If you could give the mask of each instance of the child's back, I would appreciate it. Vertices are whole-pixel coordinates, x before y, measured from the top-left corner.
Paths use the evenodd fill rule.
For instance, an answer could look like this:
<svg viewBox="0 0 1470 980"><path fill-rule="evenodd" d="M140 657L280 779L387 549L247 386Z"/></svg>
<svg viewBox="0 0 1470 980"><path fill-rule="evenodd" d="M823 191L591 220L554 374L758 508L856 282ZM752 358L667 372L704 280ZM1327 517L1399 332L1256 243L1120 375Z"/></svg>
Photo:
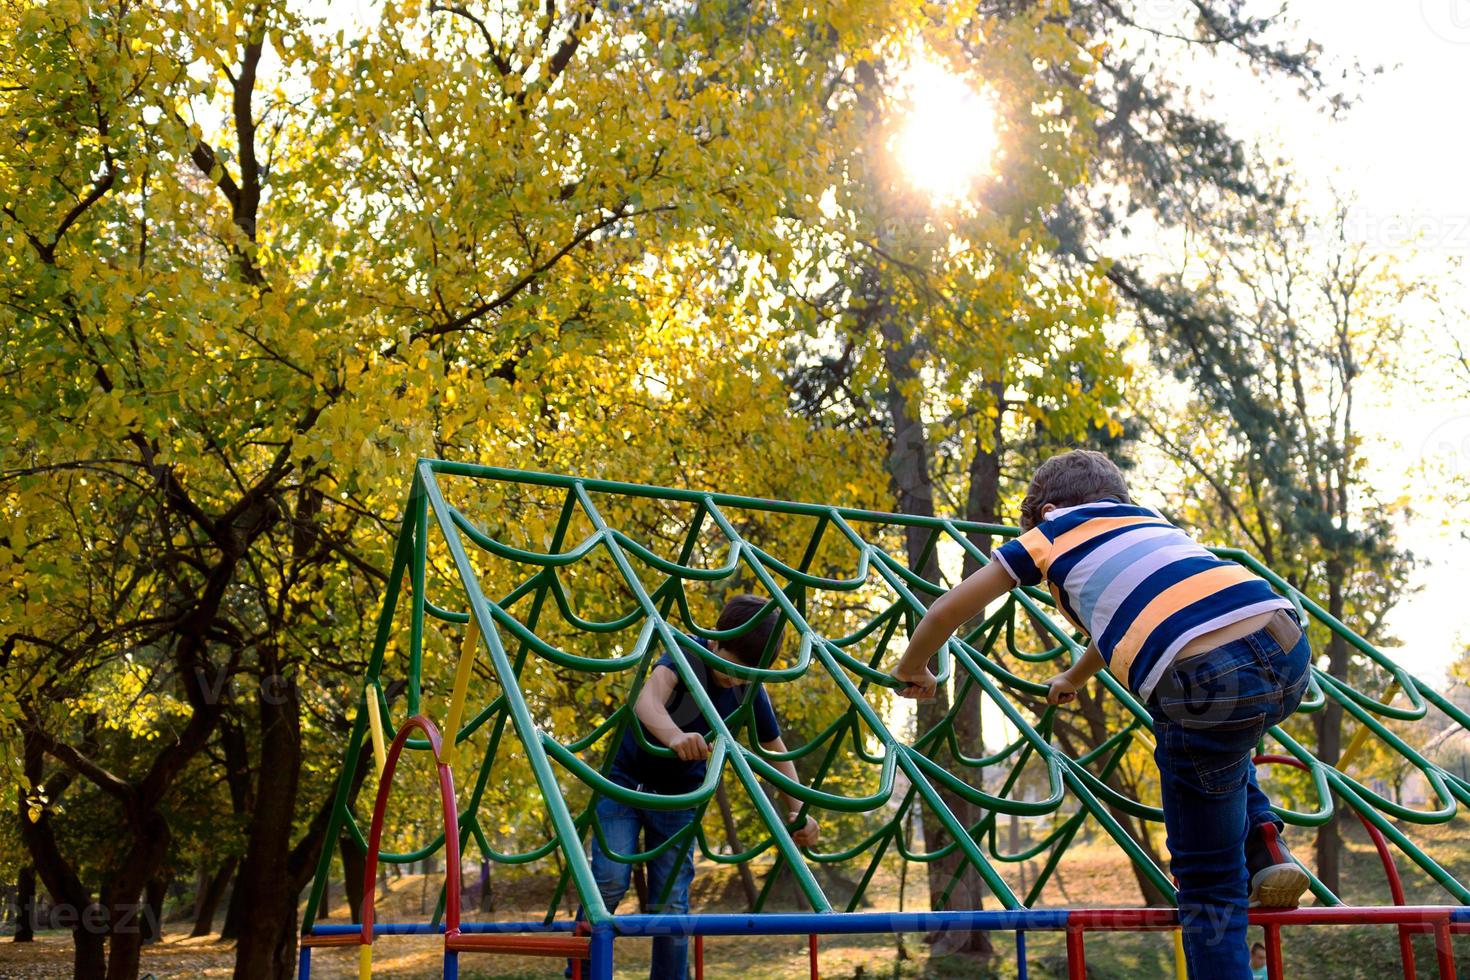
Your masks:
<svg viewBox="0 0 1470 980"><path fill-rule="evenodd" d="M1152 509L1110 499L1050 510L1039 524L996 549L993 555L1020 585L1047 584L1060 610L1075 626L1088 633L1112 672L1146 702L1165 671L1192 641L1273 610L1291 610L1291 603L1245 567L1216 557Z"/></svg>

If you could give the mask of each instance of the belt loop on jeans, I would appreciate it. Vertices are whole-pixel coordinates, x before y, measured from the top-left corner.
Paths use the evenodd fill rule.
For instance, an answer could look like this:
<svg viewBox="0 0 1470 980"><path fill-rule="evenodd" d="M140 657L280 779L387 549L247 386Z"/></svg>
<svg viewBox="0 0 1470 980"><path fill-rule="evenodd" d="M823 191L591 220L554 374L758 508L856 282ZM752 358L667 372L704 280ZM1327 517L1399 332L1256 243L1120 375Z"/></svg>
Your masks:
<svg viewBox="0 0 1470 980"><path fill-rule="evenodd" d="M1291 613L1283 609L1278 609L1264 627L1284 652L1290 652L1302 638L1303 632L1302 628Z"/></svg>

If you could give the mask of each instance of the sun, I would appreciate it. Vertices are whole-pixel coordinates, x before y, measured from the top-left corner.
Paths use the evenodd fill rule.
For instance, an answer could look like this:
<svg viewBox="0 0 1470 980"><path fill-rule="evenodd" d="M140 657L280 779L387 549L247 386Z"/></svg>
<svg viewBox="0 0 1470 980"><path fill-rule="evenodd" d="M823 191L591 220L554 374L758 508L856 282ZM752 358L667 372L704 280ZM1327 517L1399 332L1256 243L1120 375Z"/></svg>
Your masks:
<svg viewBox="0 0 1470 980"><path fill-rule="evenodd" d="M997 118L993 104L942 65L929 61L916 62L901 75L900 86L908 106L890 145L906 178L937 203L957 203L971 197L976 179L990 171L997 151Z"/></svg>

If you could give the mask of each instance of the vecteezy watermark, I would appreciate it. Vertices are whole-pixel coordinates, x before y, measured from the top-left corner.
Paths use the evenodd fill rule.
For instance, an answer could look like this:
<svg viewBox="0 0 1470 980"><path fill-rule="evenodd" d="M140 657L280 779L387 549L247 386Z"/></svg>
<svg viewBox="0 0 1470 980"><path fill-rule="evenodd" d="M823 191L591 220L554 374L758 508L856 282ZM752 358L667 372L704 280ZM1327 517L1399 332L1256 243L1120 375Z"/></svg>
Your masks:
<svg viewBox="0 0 1470 980"><path fill-rule="evenodd" d="M1385 213L1353 208L1345 214L1340 231L1349 241L1361 243L1373 251L1470 252L1470 214L1428 213ZM1323 225L1320 235L1323 242L1335 238L1340 230L1333 225Z"/></svg>
<svg viewBox="0 0 1470 980"><path fill-rule="evenodd" d="M207 704L216 705L228 698L233 701L238 702L252 694L251 688L262 703L277 706L285 704L297 696L295 678L286 675L274 674L257 677L252 675L234 674L221 669L211 673L197 666L193 671L198 690Z"/></svg>
<svg viewBox="0 0 1470 980"><path fill-rule="evenodd" d="M1470 0L1420 0L1421 13L1424 20L1434 34L1450 43L1470 45Z"/></svg>
<svg viewBox="0 0 1470 980"><path fill-rule="evenodd" d="M1470 415L1461 414L1444 420L1430 429L1420 448L1421 463L1435 475L1461 484L1470 479Z"/></svg>
<svg viewBox="0 0 1470 980"><path fill-rule="evenodd" d="M33 928L39 930L81 931L97 935L116 935L140 933L157 936L159 925L157 910L145 902L132 902L115 905L110 909L96 902L81 908L67 903L51 903L39 902L31 912ZM5 903L6 918L18 923L26 913L12 898Z"/></svg>

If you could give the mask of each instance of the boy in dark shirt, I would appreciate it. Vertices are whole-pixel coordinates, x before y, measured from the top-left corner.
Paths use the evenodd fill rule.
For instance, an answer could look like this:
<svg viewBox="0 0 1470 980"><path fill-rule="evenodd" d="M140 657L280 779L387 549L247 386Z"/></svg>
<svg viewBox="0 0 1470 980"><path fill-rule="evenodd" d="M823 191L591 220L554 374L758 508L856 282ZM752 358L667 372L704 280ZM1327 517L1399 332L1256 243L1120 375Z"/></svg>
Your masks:
<svg viewBox="0 0 1470 980"><path fill-rule="evenodd" d="M675 758L655 756L643 748L632 728L626 731L608 777L619 785L644 792L673 795L695 790L705 779L711 727L678 674L670 653L658 659L634 706L647 741L673 750ZM622 855L652 850L686 828L694 819L695 809L659 810L638 808L604 797L596 803L597 818L610 850ZM694 866L694 849L674 845L647 862L649 899L656 904L668 886L668 899L650 911L686 914ZM717 643L701 642L716 656L755 668L778 625L774 609L743 634ZM729 718L745 700L747 684L715 669L697 655L686 658L721 718ZM594 835L590 860L601 896L609 911L614 911L630 885L631 865L611 858ZM659 936L654 939L650 976L656 980L683 980L687 975L687 936ZM767 691L758 685L752 705L756 731L762 748L771 754L787 752ZM729 599L715 624L718 631L730 631L749 622L767 604L757 596L741 594ZM791 835L798 846L812 846L818 839L818 823L808 816L803 827ZM794 782L800 780L791 761L773 761L773 766ZM779 793L792 820L800 809L800 802L784 793ZM780 653L780 636L773 641L772 660Z"/></svg>

